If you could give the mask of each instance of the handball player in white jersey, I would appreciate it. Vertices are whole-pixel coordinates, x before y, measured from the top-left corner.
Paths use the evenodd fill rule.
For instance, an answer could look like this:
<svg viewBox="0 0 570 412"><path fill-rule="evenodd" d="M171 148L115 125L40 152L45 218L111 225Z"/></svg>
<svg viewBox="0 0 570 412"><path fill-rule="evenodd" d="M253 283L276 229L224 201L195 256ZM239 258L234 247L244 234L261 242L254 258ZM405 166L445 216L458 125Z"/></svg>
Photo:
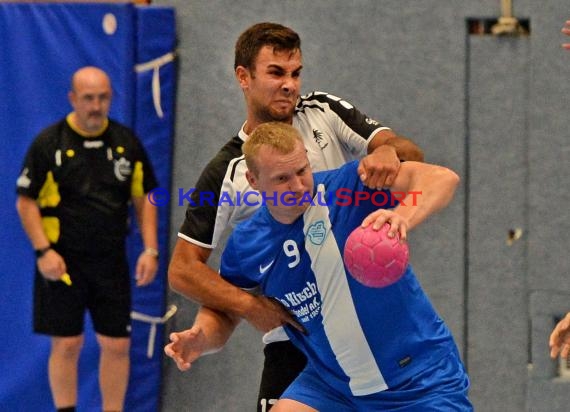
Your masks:
<svg viewBox="0 0 570 412"><path fill-rule="evenodd" d="M245 177L246 168L241 149L242 144L259 124L271 121L279 121L291 124L301 131L309 160L314 171L338 168L350 160L362 159L358 171L363 182L370 187L389 187L398 172L401 160L423 160L423 153L413 142L397 135L389 128L370 118L346 101L324 92L315 92L300 96L302 63L301 43L298 34L289 28L276 23L259 23L247 29L237 40L235 52L235 76L244 94L247 110L247 119L235 137L228 141L202 172L192 194L171 260L168 273L170 287L178 293L202 305L192 328L181 334L172 334L172 340L191 339L204 328L217 331L215 335L220 347L226 342L236 325L228 321L225 312L245 319L262 332L270 332L265 335L265 361L259 393L258 411L266 410L306 365L306 358L289 341L281 326L288 323L297 324L288 312L273 300L247 293L225 281L206 262L216 247L226 226L233 226L249 217L257 208L254 197L237 198L252 191ZM179 368L187 369L195 358L189 353L182 365L177 361ZM167 345L166 354L171 354Z"/></svg>

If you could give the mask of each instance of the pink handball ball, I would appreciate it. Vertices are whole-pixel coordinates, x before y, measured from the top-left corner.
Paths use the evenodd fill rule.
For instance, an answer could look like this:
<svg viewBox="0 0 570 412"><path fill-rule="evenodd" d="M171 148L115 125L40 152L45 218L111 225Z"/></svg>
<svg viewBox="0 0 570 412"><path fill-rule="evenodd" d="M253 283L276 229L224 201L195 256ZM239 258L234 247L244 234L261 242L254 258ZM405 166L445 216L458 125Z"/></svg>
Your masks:
<svg viewBox="0 0 570 412"><path fill-rule="evenodd" d="M348 270L355 280L368 287L380 288L388 286L399 280L405 272L409 259L409 250L406 242L400 243L398 233L393 239L386 236L390 226L387 222L380 230L374 231L371 224L365 228L357 227L348 237L345 244L343 259Z"/></svg>

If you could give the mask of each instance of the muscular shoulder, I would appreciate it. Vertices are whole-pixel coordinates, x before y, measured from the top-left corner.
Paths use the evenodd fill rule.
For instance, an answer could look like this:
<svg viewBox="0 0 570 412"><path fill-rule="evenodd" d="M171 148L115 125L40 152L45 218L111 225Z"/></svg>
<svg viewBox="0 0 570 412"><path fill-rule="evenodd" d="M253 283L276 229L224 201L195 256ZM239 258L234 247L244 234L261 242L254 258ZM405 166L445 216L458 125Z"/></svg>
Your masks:
<svg viewBox="0 0 570 412"><path fill-rule="evenodd" d="M301 96L296 108L297 112L301 113L305 111L317 110L323 112L330 111L340 115L357 109L352 104L338 96L322 91L313 91L309 93Z"/></svg>
<svg viewBox="0 0 570 412"><path fill-rule="evenodd" d="M354 137L357 135L364 139L368 139L378 130L384 127L380 122L370 117L356 108L353 104L337 96L325 92L317 91L301 96L296 107L295 115L298 117L300 124L312 124L318 128L324 128L328 125L333 127L335 132L340 135L349 134ZM351 140L350 137L342 136L345 141Z"/></svg>
<svg viewBox="0 0 570 412"><path fill-rule="evenodd" d="M223 146L213 158L209 162L203 170L198 180L197 186L201 186L201 190L204 190L208 188L213 189L221 186L226 175L228 179L232 180L239 163L242 159L242 153L241 149L243 142L239 137L235 136Z"/></svg>
<svg viewBox="0 0 570 412"><path fill-rule="evenodd" d="M202 171L190 196L192 200L188 204L184 221L178 235L189 241L205 247L216 247L227 225L238 219L234 216L240 213L240 209L244 214L248 211L242 207L232 207L226 202L220 204L219 200L224 190L230 193L234 184L233 179L239 180L243 173L241 168L244 162L241 150L243 140L236 136L223 146ZM242 181L247 181L243 177Z"/></svg>
<svg viewBox="0 0 570 412"><path fill-rule="evenodd" d="M288 226L280 224L272 219L266 207L261 207L255 211L249 219L241 222L235 227L230 236L232 247L240 252L242 269L248 265L256 266L257 264L271 256L274 256L277 251L281 250L281 243L280 239L288 230Z"/></svg>

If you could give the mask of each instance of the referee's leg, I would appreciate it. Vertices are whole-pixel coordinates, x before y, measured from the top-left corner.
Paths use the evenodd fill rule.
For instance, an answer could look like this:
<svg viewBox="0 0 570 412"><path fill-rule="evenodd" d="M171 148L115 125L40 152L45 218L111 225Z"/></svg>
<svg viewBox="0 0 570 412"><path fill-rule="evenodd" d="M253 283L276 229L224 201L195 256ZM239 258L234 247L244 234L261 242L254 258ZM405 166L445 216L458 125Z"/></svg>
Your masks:
<svg viewBox="0 0 570 412"><path fill-rule="evenodd" d="M264 364L259 391L257 407L257 412L267 412L277 401L281 395L294 379L296 378L306 365L306 358L303 353L296 348L290 341L268 343L264 349Z"/></svg>

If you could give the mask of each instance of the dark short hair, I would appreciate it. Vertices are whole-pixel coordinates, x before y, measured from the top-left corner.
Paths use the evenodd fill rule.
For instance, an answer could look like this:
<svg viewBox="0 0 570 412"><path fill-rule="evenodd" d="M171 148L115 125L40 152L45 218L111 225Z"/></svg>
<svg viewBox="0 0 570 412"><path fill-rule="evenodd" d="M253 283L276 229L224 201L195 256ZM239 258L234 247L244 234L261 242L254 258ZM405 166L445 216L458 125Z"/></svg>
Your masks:
<svg viewBox="0 0 570 412"><path fill-rule="evenodd" d="M274 51L292 51L301 50L301 41L299 35L290 28L277 23L264 22L255 24L242 33L237 40L235 47L235 52L234 71L239 65L249 69L255 69L254 64L261 48L265 46L273 46Z"/></svg>

